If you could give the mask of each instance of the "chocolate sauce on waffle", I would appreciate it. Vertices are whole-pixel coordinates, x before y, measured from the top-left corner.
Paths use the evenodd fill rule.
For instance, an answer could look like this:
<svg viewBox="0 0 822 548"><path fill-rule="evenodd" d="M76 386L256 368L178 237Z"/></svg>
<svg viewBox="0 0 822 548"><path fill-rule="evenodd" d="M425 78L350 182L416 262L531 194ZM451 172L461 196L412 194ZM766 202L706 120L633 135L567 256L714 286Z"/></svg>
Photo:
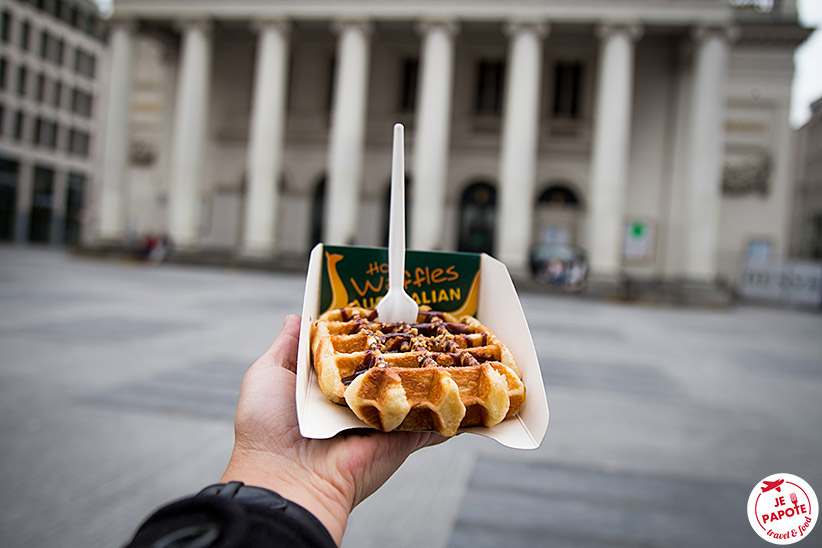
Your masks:
<svg viewBox="0 0 822 548"><path fill-rule="evenodd" d="M446 321L441 311L421 310L418 315L418 323L379 323L376 310L370 310L362 315L358 309L342 308L341 319L351 325L350 334L365 333L371 340L362 362L353 373L341 379L344 385L349 385L356 377L374 367L384 367L388 365L380 354L394 353L421 352L418 361L418 367L466 367L497 359L495 355L488 355L479 348L475 351L470 350L476 347L484 347L487 343L487 334L482 331L478 332L469 325Z"/></svg>
<svg viewBox="0 0 822 548"><path fill-rule="evenodd" d="M311 350L318 383L324 395L335 404L347 405L358 418L373 428L387 432L394 430L436 431L445 436L453 436L462 428L477 426L491 427L520 411L525 395L525 389L511 352L485 325L471 317L459 317L446 312L435 312L423 306L412 323L382 323L374 309L351 307L326 311L312 325Z"/></svg>

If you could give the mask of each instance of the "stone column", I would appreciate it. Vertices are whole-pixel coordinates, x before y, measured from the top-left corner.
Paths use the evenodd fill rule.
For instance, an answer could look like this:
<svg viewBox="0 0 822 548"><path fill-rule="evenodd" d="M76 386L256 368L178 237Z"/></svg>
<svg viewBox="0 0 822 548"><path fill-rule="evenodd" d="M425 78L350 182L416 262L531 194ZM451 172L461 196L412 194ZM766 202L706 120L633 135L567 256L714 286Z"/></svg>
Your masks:
<svg viewBox="0 0 822 548"><path fill-rule="evenodd" d="M247 166L248 180L245 209L245 221L242 245L244 255L269 256L276 248L276 226L279 207L278 184L282 173L284 132L286 113L286 100L288 87L289 25L282 21L257 23L258 36L254 91L251 115Z"/></svg>
<svg viewBox="0 0 822 548"><path fill-rule="evenodd" d="M204 169L206 136L208 128L208 109L211 61L211 47L210 24L205 21L189 21L182 24L181 64L176 96L170 172L169 207L169 229L173 245L182 248L190 248L195 244L198 236L200 207L200 183L205 173Z"/></svg>
<svg viewBox="0 0 822 548"><path fill-rule="evenodd" d="M441 246L445 214L445 191L447 183L448 158L450 137L454 49L454 37L459 27L453 22L427 22L420 25L423 38L420 63L421 77L418 87L418 107L415 122L412 207L410 246L417 249L433 249Z"/></svg>
<svg viewBox="0 0 822 548"><path fill-rule="evenodd" d="M685 269L685 275L692 281L711 282L715 281L717 270L722 168L724 141L725 80L727 63L729 34L727 29L713 28L698 28L693 33L696 44L693 73L692 104L692 120L689 151L686 215L686 231L687 235Z"/></svg>
<svg viewBox="0 0 822 548"><path fill-rule="evenodd" d="M337 61L328 158L328 181L325 205L325 220L323 240L326 244L348 244L355 241L357 230L365 135L371 24L359 21L346 21L334 25L339 34L337 48Z"/></svg>
<svg viewBox="0 0 822 548"><path fill-rule="evenodd" d="M598 73L589 197L590 208L588 223L588 250L592 276L600 279L615 280L621 266L622 245L624 234L624 218L630 143L634 71L634 43L640 36L640 30L637 26L619 25L604 25L597 30L601 40Z"/></svg>
<svg viewBox="0 0 822 548"><path fill-rule="evenodd" d="M526 272L532 231L533 199L538 151L539 101L541 86L543 38L547 31L547 26L533 23L515 23L507 26L506 31L510 36L504 110L499 178L501 193L500 207L496 229L497 233L495 251L499 258L514 272Z"/></svg>
<svg viewBox="0 0 822 548"><path fill-rule="evenodd" d="M102 171L102 181L100 193L99 229L98 233L100 240L117 241L122 240L124 228L124 212L123 197L129 153L129 129L132 66L135 24L131 21L116 21L112 23L110 39L110 75L104 132L104 149Z"/></svg>

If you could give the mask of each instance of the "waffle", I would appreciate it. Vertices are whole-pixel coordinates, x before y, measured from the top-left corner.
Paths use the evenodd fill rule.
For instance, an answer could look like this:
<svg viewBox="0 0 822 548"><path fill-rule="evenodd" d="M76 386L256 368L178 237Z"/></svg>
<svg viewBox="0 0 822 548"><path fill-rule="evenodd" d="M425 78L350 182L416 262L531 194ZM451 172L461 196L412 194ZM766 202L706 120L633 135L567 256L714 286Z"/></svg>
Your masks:
<svg viewBox="0 0 822 548"><path fill-rule="evenodd" d="M461 426L492 426L517 413L524 402L525 391L520 372L509 349L487 328L470 315L458 319L451 314L420 308L416 323L379 323L375 309L348 307L324 313L312 326L311 345L314 365L322 392L333 402L348 406L362 421L379 430L434 430L445 436L453 436Z"/></svg>

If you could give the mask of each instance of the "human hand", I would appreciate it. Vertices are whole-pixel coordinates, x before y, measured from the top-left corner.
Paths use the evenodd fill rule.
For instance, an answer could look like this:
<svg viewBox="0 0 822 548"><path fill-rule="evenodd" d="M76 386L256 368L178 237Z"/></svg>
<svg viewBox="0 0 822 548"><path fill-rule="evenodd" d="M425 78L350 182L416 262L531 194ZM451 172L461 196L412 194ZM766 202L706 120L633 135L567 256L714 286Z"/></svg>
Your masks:
<svg viewBox="0 0 822 548"><path fill-rule="evenodd" d="M445 441L444 437L432 432L400 432L354 431L344 432L328 440L303 439L298 428L295 397L296 383L296 364L300 323L300 316L290 315L285 318L284 327L271 346L250 368L243 378L235 421L235 443L230 461L221 482L238 481L272 490L306 508L323 523L339 546L342 539L348 516L355 506L375 491L394 473L410 454L421 448Z"/></svg>

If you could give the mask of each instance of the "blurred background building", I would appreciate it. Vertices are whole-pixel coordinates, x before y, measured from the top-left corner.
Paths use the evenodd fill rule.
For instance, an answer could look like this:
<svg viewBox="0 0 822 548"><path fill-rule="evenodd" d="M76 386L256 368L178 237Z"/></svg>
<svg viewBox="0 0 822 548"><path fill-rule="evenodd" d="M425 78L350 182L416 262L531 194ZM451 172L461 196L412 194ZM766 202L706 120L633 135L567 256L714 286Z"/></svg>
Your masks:
<svg viewBox="0 0 822 548"><path fill-rule="evenodd" d="M783 258L788 253L795 158L789 119L794 50L811 32L798 26L795 0L510 1L465 0L449 2L276 1L116 0L111 20L105 99L93 105L107 125L93 148L101 154L87 237L98 242L128 243L148 234L168 234L179 252L227 254L275 261L304 256L316 242L380 245L386 242L392 124L406 124L409 241L414 248L491 252L514 272L524 274L534 245L556 243L578 245L587 251L594 279L611 281L624 274L637 278L707 282L734 281L748 256ZM37 11L24 2L11 2L12 13Z"/></svg>
<svg viewBox="0 0 822 548"><path fill-rule="evenodd" d="M14 1L3 0L0 4L0 241L74 243L79 241L85 207L91 189L90 183L97 169L91 147L99 128L99 110L96 105L101 95L99 63L104 54L103 31L97 6L89 0L48 0Z"/></svg>
<svg viewBox="0 0 822 548"><path fill-rule="evenodd" d="M811 118L796 131L796 157L795 196L792 217L791 255L798 258L818 260L822 259L822 96L811 105Z"/></svg>

